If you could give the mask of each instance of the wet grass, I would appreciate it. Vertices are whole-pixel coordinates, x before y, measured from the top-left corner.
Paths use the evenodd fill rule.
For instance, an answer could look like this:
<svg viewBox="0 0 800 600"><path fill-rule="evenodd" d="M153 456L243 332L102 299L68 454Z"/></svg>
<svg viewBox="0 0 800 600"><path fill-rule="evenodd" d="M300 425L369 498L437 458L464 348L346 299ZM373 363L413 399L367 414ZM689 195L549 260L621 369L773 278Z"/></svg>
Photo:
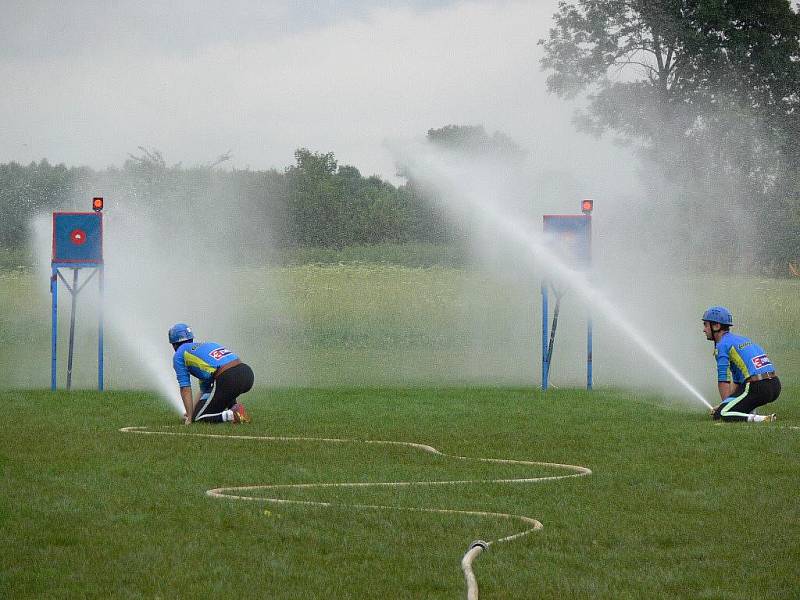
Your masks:
<svg viewBox="0 0 800 600"><path fill-rule="evenodd" d="M247 394L255 422L245 429L221 428L213 432L412 441L430 444L451 455L572 463L593 469L591 477L529 484L495 484L434 487L284 490L281 497L334 503L509 512L542 520L545 530L483 553L475 565L484 598L786 598L795 596L800 516L795 498L800 465L800 411L799 280L700 279L690 282L695 292L705 285L717 297L733 298L741 332L756 332L779 368L785 391L774 408L781 418L775 426L717 425L694 406L675 407L673 398L613 389L540 391L515 385L537 377L537 282L511 284L477 271L438 265L411 267L386 261L339 264L325 260L272 270L270 279L291 302L290 315L277 317L258 301L241 309L242 327L230 334L257 370L259 382L273 385ZM234 502L206 497L208 488L271 483L402 481L428 478L465 480L554 474L552 469L535 470L456 461L392 447L148 436L118 433L120 426L175 424L175 417L156 395L134 392L40 392L49 382L49 300L46 282L20 270L0 274L0 333L5 344L0 363L0 398L7 416L0 423L0 598L90 597L455 598L465 594L459 560L473 538L495 539L514 531L515 522L464 516ZM111 349L107 366L112 389L131 368ZM242 294L259 296L257 271L242 273ZM79 362L78 380L93 385L92 361ZM297 370L312 387L276 387L294 380ZM494 381L494 387L464 387L463 382ZM275 343L281 352L256 352Z"/></svg>
<svg viewBox="0 0 800 600"><path fill-rule="evenodd" d="M242 270L235 294L240 300L227 316L226 340L246 357L264 382L274 386L305 385L323 386L448 385L533 385L540 377L540 294L536 278L521 281L475 269L438 266L418 267L359 261L339 264L307 264L271 269ZM766 348L786 385L800 381L800 337L800 280L695 277L679 285L706 302L730 301L737 320L736 331L752 337ZM49 385L50 331L48 281L29 272L0 272L0 333L5 345L0 358L0 389L45 387ZM634 373L644 385L668 379L653 362L598 319L595 329L595 380L598 385L619 385ZM662 332L674 325L685 334L672 334L666 353L676 367L708 395L714 395L714 365L694 314L681 314L682 323L655 323L652 340L664 342ZM565 307L560 321L553 380L557 385L580 386L584 378L585 326L579 306ZM96 379L96 321L85 304L80 304L74 380L77 387L94 387ZM140 365L109 331L106 341L106 382L111 388L122 389L141 385ZM63 378L68 319L67 295L62 291L59 376Z"/></svg>
<svg viewBox="0 0 800 600"><path fill-rule="evenodd" d="M496 478L554 474L558 469L505 467L447 459L401 447L123 434L118 428L136 424L182 432L417 441L453 455L543 461L584 465L594 471L587 477L523 484L471 484L435 487L335 489L259 493L309 501L505 512L538 518L545 529L512 542L493 546L474 563L483 598L787 598L795 595L800 517L795 493L800 467L800 389L789 387L779 401L782 420L772 425L717 425L695 410L665 407L657 396L640 397L624 391L550 391L476 388L362 389L256 389L246 396L254 422L248 426L177 426L175 415L154 395L130 392L1 392L7 418L0 421L1 492L0 497L0 596L12 598L268 597L277 598L460 598L465 589L458 561L474 538L495 539L522 528L516 521L402 511L264 504L209 498L204 491L215 487L270 484Z"/></svg>

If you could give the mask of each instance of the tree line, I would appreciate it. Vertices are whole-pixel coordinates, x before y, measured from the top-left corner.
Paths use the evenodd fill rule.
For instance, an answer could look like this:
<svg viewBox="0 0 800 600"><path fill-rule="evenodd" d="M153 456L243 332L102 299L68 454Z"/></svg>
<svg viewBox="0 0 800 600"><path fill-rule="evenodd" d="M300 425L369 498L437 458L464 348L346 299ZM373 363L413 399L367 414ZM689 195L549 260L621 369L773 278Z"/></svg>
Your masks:
<svg viewBox="0 0 800 600"><path fill-rule="evenodd" d="M96 169L52 164L45 160L24 166L16 163L0 164L0 203L4 216L0 224L0 249L25 249L30 235L29 227L32 216L53 211L87 210L90 197L105 193L109 198L108 208L116 207L156 220L169 221L176 227L190 230L197 221L215 220L235 236L242 257L254 261L263 260L273 249L318 247L339 249L357 245L418 242L426 244L457 245L466 240L466 232L446 216L441 206L431 198L431 193L405 173L406 183L396 186L376 176L363 176L355 166L339 164L333 152L321 153L302 148L294 151L294 164L282 170L219 169L219 165L230 157L223 155L212 164L188 167L179 164L169 165L159 150L140 147L137 154L131 154L121 168ZM508 157L524 155L523 150L504 133L488 134L483 126L448 126L427 131L430 142L462 152Z"/></svg>
<svg viewBox="0 0 800 600"><path fill-rule="evenodd" d="M786 262L800 258L800 52L800 15L788 0L737 2L725 0L562 0L547 37L540 40L549 91L566 100L583 99L574 121L578 129L596 136L609 136L635 150L645 188L654 196L647 220L663 226L653 228L653 244L659 244L658 235L680 237L700 265L766 269L785 272ZM65 197L90 197L98 190L113 190L126 200L192 213L194 198L207 197L230 209L253 234L269 230L277 247L335 247L392 242L450 243L464 240L466 234L443 214L431 192L408 176L406 184L395 186L377 177L364 177L355 166L339 165L333 153L319 153L300 148L294 153L295 164L281 171L222 170L216 164L196 167L168 166L159 151L142 149L121 167L99 171L40 162L24 166L14 163L0 164L0 248L18 248L26 242L28 217L33 213L62 209ZM428 131L428 141L453 152L488 153L512 163L525 154L507 135L488 135L482 126L449 126ZM731 231L739 232L737 245L731 245ZM257 256L257 243L249 249Z"/></svg>
<svg viewBox="0 0 800 600"><path fill-rule="evenodd" d="M210 166L168 165L160 151L140 148L140 153L129 158L121 168L110 167L104 170L50 164L47 159L24 166L13 162L0 165L0 204L3 214L0 224L0 249L20 249L28 243L31 216L62 210L88 210L91 196L106 193L109 197L109 209L123 202L143 211L176 211L186 214L187 222L193 219L192 211L215 205L217 215L222 213L241 221L242 228L269 233L270 242L276 247L315 246L340 248L353 245L413 242L450 243L456 233L445 217L410 184L395 186L375 176L364 177L355 166L339 165L333 153L316 153L302 147L294 152L295 164L283 170L225 170Z"/></svg>

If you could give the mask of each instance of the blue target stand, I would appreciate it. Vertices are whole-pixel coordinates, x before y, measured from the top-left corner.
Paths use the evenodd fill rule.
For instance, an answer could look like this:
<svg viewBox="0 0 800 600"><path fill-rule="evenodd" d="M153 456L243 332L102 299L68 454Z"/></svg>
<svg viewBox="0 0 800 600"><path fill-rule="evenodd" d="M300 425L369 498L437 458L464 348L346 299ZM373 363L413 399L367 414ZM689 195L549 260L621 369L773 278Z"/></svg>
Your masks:
<svg viewBox="0 0 800 600"><path fill-rule="evenodd" d="M543 215L543 229L546 240L551 249L572 268L589 270L591 266L591 213L593 209L593 200L583 200L581 204L582 214L566 215ZM549 385L549 376L555 342L562 296L566 290L559 289L551 279L544 279L541 284L542 304L542 390L547 390ZM587 366L587 389L591 390L593 381L592 366L592 319L590 311L587 316L587 352L586 356ZM549 292L551 288L556 299L553 314L552 327L549 323Z"/></svg>
<svg viewBox="0 0 800 600"><path fill-rule="evenodd" d="M51 356L51 391L57 388L58 310L58 279L62 282L71 295L71 304L66 385L67 390L71 390L75 331L75 321L78 295L95 276L98 281L100 298L98 316L98 388L101 392L104 388L103 367L103 320L102 301L104 288L103 239L103 225L102 218L103 198L93 198L92 204L93 212L53 212L53 234L50 288L52 301ZM88 276L80 283L79 273L83 270L90 270ZM72 270L71 283L63 274Z"/></svg>

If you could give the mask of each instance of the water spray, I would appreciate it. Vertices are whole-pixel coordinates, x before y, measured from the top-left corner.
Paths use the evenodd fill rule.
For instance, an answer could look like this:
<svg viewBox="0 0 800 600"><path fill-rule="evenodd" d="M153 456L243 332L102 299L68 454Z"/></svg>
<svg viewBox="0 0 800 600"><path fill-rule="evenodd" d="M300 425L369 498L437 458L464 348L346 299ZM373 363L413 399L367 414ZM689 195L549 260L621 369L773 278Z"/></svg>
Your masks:
<svg viewBox="0 0 800 600"><path fill-rule="evenodd" d="M551 250L540 236L532 233L535 229L527 223L512 217L480 197L475 186L458 185L459 179L468 179L471 170L466 171L464 166L446 162L442 155L426 144L394 146L393 149L401 164L405 165L414 175L444 193L443 197L458 198L468 205L468 209L479 210L482 217L494 229L502 233L503 237L513 241L525 250L528 257L551 277L560 281L576 292L582 302L599 312L642 350L693 397L710 409L712 405L680 373L646 338L638 328L624 317L612 302L590 284L585 273L573 269ZM446 208L460 210L464 208L451 202Z"/></svg>

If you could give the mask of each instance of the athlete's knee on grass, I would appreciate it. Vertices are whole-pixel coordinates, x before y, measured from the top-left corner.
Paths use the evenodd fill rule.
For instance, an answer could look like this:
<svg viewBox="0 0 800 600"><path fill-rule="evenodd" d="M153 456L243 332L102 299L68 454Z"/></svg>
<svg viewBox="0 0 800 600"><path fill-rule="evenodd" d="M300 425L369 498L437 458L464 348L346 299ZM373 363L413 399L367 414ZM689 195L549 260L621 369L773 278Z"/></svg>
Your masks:
<svg viewBox="0 0 800 600"><path fill-rule="evenodd" d="M727 400L719 405L712 415L712 417L716 420L720 419L727 422L747 420L747 415L737 410L737 405L740 404L735 398Z"/></svg>

